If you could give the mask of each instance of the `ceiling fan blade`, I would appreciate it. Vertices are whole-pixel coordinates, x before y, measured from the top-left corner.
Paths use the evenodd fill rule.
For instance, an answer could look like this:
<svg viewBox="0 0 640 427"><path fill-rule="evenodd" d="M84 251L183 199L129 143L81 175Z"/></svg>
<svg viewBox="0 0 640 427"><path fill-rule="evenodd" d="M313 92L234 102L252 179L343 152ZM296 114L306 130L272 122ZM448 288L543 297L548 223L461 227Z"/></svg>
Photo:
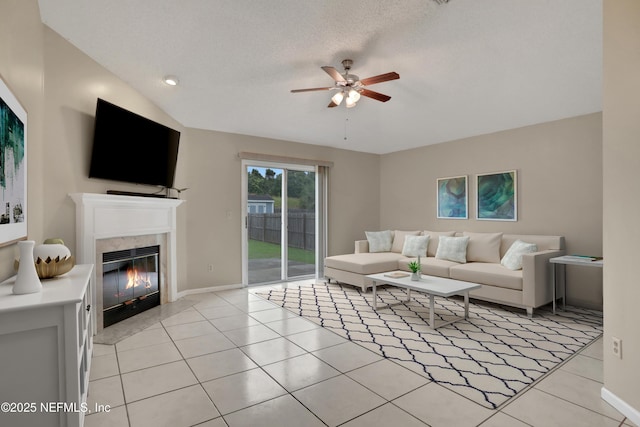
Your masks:
<svg viewBox="0 0 640 427"><path fill-rule="evenodd" d="M361 84L366 86L367 85L371 85L384 82L391 80L399 79L400 77L398 73L394 72L390 72L390 73L383 74L363 79L360 80Z"/></svg>
<svg viewBox="0 0 640 427"><path fill-rule="evenodd" d="M377 92L366 89L362 89L361 91L360 89L360 94L367 97L383 102L386 102L391 99L391 97Z"/></svg>
<svg viewBox="0 0 640 427"><path fill-rule="evenodd" d="M322 87L320 88L315 88L299 89L291 90L291 93L307 92L312 91L321 91L330 90L334 88L332 87Z"/></svg>
<svg viewBox="0 0 640 427"><path fill-rule="evenodd" d="M328 74L337 82L346 82L345 78L338 72L338 70L333 67L329 66L322 66L321 68Z"/></svg>

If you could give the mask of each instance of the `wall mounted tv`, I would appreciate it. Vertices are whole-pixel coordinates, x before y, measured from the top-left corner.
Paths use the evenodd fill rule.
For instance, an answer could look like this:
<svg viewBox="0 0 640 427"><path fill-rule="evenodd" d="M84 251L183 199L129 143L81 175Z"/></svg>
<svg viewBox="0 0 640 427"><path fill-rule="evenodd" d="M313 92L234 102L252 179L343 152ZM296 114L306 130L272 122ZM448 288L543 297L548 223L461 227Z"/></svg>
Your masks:
<svg viewBox="0 0 640 427"><path fill-rule="evenodd" d="M101 99L97 99L93 147L89 177L132 183L168 187L173 187L179 146L180 132L141 116Z"/></svg>

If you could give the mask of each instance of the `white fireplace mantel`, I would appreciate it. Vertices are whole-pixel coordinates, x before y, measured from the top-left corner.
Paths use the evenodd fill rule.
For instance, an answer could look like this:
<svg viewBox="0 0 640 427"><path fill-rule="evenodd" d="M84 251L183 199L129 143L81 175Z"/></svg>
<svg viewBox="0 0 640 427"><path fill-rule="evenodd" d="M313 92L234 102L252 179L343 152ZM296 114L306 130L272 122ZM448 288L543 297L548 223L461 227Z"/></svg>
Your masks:
<svg viewBox="0 0 640 427"><path fill-rule="evenodd" d="M184 201L176 199L85 193L74 193L69 195L76 204L76 254L77 262L81 264L96 264L96 240L119 237L166 234L167 238L167 261L169 265L166 288L168 301L175 301L177 297L177 247L176 224L176 209Z"/></svg>

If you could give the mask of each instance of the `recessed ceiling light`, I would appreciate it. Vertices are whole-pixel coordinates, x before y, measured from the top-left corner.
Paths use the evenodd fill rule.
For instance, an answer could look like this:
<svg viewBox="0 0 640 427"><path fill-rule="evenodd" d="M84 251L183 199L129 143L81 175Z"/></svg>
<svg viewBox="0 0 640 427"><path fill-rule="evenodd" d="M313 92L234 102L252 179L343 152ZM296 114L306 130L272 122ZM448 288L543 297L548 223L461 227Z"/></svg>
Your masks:
<svg viewBox="0 0 640 427"><path fill-rule="evenodd" d="M167 85L174 86L178 85L179 81L179 80L176 76L172 75L166 75L163 80Z"/></svg>

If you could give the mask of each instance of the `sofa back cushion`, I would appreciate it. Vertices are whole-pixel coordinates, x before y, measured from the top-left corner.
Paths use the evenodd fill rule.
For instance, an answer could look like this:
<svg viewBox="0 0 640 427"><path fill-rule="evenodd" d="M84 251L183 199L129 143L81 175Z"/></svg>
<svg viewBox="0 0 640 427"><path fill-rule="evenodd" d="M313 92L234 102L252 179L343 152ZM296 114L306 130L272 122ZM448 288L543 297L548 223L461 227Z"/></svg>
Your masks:
<svg viewBox="0 0 640 427"><path fill-rule="evenodd" d="M464 232L463 235L470 237L468 244L466 258L468 262L477 262L500 263L501 259L501 255L500 250L503 233L484 233Z"/></svg>
<svg viewBox="0 0 640 427"><path fill-rule="evenodd" d="M405 236L419 236L422 231L405 231L395 230L393 240L391 251L397 253L402 253L405 242Z"/></svg>
<svg viewBox="0 0 640 427"><path fill-rule="evenodd" d="M528 243L534 243L537 247L538 251L551 250L565 250L565 242L563 236L533 235L525 235L503 234L500 252L501 259L516 240L521 240Z"/></svg>
<svg viewBox="0 0 640 427"><path fill-rule="evenodd" d="M429 243L427 249L427 256L435 257L437 250L439 242L439 237L442 236L453 237L457 233L454 231L446 231L442 232L434 231L424 230L422 235L426 235L430 236Z"/></svg>

